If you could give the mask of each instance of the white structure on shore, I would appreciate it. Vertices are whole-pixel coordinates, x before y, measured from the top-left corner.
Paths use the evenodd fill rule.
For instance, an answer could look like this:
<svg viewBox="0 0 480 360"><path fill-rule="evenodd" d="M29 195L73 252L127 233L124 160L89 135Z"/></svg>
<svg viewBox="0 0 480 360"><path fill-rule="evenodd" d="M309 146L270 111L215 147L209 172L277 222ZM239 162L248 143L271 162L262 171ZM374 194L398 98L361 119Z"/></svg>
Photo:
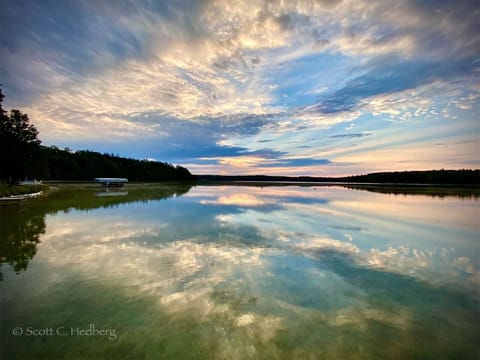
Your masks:
<svg viewBox="0 0 480 360"><path fill-rule="evenodd" d="M95 178L94 181L102 184L105 186L122 186L129 181L125 178Z"/></svg>

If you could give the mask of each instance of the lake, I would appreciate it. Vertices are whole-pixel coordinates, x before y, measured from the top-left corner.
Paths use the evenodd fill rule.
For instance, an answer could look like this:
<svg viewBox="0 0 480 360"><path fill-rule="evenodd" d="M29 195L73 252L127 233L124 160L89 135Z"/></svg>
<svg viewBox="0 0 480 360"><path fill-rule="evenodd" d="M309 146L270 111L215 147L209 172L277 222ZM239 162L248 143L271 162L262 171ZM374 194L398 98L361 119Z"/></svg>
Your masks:
<svg viewBox="0 0 480 360"><path fill-rule="evenodd" d="M480 355L480 263L479 192L441 188L413 188L314 186L252 184L248 186L129 185L116 191L107 191L97 188L64 188L28 202L0 206L1 224L0 338L2 359L322 359L477 359Z"/></svg>

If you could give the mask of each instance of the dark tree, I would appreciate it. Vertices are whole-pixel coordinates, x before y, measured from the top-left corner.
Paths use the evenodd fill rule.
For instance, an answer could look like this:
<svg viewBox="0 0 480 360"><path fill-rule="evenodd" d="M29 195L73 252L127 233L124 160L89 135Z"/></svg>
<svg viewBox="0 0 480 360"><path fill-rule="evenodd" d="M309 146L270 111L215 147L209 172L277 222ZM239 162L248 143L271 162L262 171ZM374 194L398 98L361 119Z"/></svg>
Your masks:
<svg viewBox="0 0 480 360"><path fill-rule="evenodd" d="M39 210L26 207L22 212L12 211L7 208L0 209L1 220L0 225L0 280L2 280L1 265L6 263L10 264L16 273L26 270L28 263L34 256L37 250L37 246L40 242L40 237L45 231L45 215Z"/></svg>
<svg viewBox="0 0 480 360"><path fill-rule="evenodd" d="M18 110L11 110L9 115L1 106L4 96L1 92L0 88L0 177L8 179L9 184L13 183L17 180L28 176L28 170L33 164L35 155L37 155L40 149L40 140L37 138L38 132L34 125L30 124L28 115L22 113Z"/></svg>

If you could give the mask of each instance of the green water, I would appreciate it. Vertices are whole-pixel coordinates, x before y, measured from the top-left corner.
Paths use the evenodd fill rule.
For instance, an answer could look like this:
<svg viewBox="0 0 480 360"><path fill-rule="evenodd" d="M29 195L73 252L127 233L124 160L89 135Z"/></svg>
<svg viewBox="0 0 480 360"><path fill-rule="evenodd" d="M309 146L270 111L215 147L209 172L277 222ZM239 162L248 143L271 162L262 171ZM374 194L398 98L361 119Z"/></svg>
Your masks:
<svg viewBox="0 0 480 360"><path fill-rule="evenodd" d="M0 353L2 359L396 359L477 359L480 355L480 238L478 189L471 192L434 189L408 191L384 188L366 190L333 186L130 186L117 192L99 193L100 189L64 189L24 203L0 206L1 265L0 298Z"/></svg>

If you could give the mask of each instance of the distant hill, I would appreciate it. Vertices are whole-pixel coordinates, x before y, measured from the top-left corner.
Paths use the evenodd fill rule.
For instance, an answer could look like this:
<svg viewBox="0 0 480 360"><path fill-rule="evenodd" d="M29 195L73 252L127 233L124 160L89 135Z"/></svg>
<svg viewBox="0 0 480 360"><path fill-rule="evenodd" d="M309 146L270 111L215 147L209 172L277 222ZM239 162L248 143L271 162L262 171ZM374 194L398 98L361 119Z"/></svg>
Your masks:
<svg viewBox="0 0 480 360"><path fill-rule="evenodd" d="M480 170L471 170L467 169L457 170L445 170L414 171L388 172L371 173L364 175L357 175L345 177L317 177L303 176L299 177L279 176L255 175L234 176L212 175L196 175L197 182L247 181L270 182L334 182L357 183L378 183L401 184L441 184L464 185L480 185Z"/></svg>

